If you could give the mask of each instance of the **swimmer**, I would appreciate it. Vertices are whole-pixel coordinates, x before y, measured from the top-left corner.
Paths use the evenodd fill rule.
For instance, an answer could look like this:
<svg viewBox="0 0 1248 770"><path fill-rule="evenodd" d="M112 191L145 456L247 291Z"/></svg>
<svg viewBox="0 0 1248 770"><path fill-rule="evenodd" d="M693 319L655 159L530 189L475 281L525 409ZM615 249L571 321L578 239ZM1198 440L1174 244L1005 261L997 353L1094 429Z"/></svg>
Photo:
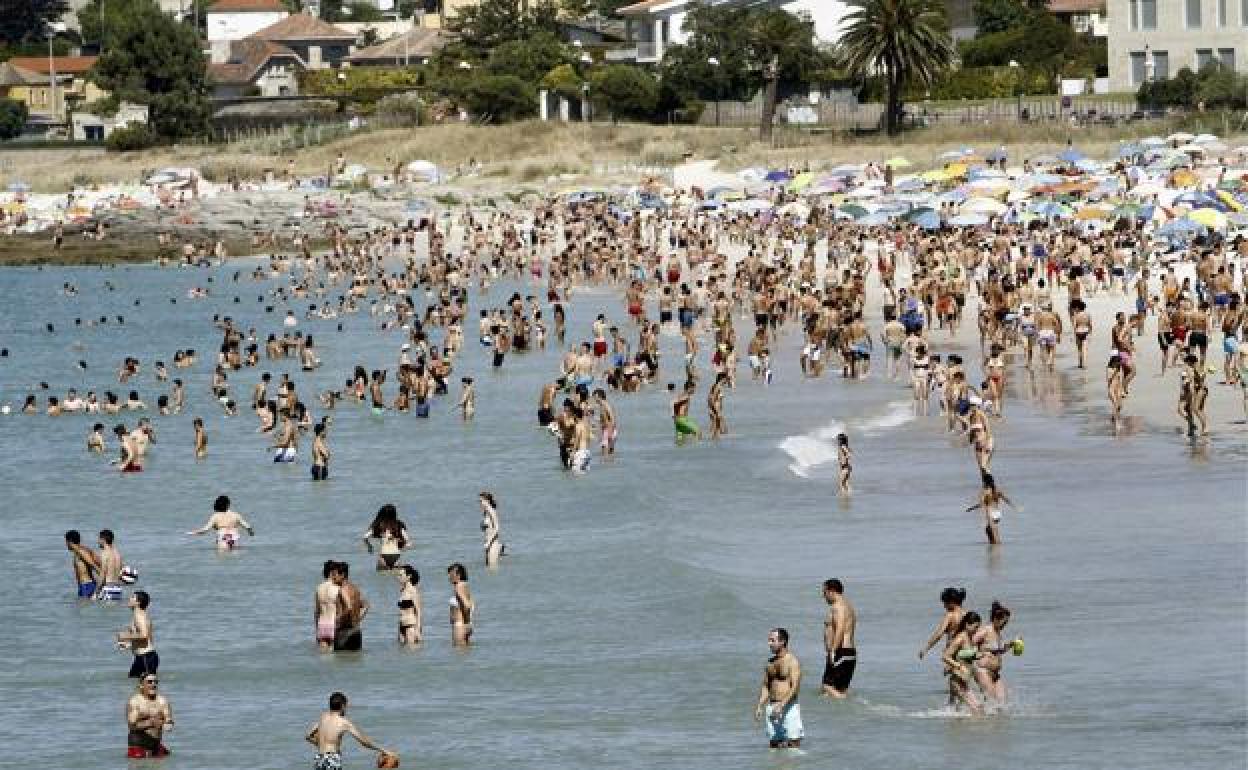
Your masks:
<svg viewBox="0 0 1248 770"><path fill-rule="evenodd" d="M453 593L449 600L449 618L453 644L457 646L467 646L471 641L474 632L475 612L475 604L469 587L466 569L462 563L452 563L447 569L448 580L452 586Z"/></svg>
<svg viewBox="0 0 1248 770"><path fill-rule="evenodd" d="M473 383L473 378L464 376L461 380L463 390L461 396L455 408L461 410L462 419L465 421L471 420L475 412L475 387Z"/></svg>
<svg viewBox="0 0 1248 770"><path fill-rule="evenodd" d="M312 462L311 473L313 481L324 481L328 479L328 467L330 459L330 451L327 444L326 436L328 423L323 421L314 426L314 435L312 447ZM323 420L329 420L326 416Z"/></svg>
<svg viewBox="0 0 1248 770"><path fill-rule="evenodd" d="M804 735L798 699L801 682L801 672L799 660L788 648L789 634L785 628L775 628L768 633L768 644L771 655L764 669L764 675L754 714L755 722L765 721L765 730L771 748L799 748Z"/></svg>
<svg viewBox="0 0 1248 770"><path fill-rule="evenodd" d="M398 639L401 646L417 646L423 639L423 604L419 586L420 576L418 570L409 565L403 565L399 569L400 592L397 606L399 610L398 631Z"/></svg>
<svg viewBox="0 0 1248 770"><path fill-rule="evenodd" d="M823 634L826 657L821 689L823 695L839 699L847 696L856 665L856 651L854 637L856 626L856 609L843 595L843 584L839 579L834 578L823 581L823 597L829 608L825 617Z"/></svg>
<svg viewBox="0 0 1248 770"><path fill-rule="evenodd" d="M94 598L104 601L120 601L123 596L121 581L121 573L123 565L123 558L114 543L115 539L114 533L108 529L104 529L99 532L97 544L99 548L97 560L99 566L98 575L101 582Z"/></svg>
<svg viewBox="0 0 1248 770"><path fill-rule="evenodd" d="M379 754L379 768L384 758L394 756L356 728L354 724L346 718L348 699L342 692L333 692L329 698L328 709L308 731L304 739L316 747L317 752L313 761L313 770L342 770L342 740L345 735L350 735L362 746Z"/></svg>
<svg viewBox="0 0 1248 770"><path fill-rule="evenodd" d="M724 385L729 379L728 373L721 371L717 375L708 392L707 406L708 410L708 418L710 425L710 439L717 440L726 433L726 422L723 415L724 401Z"/></svg>
<svg viewBox="0 0 1248 770"><path fill-rule="evenodd" d="M1014 504L997 486L993 474L985 472L981 474L982 486L979 501L966 509L967 513L982 509L985 516L985 531L989 544L994 546L1000 544L999 523L1001 519L1001 502L1007 504L1014 510L1021 513L1023 508Z"/></svg>
<svg viewBox="0 0 1248 770"><path fill-rule="evenodd" d="M97 454L103 454L106 450L104 435L104 425L101 423L94 423L92 430L87 439L87 451Z"/></svg>
<svg viewBox="0 0 1248 770"><path fill-rule="evenodd" d="M989 625L981 627L972 640L980 652L975 671L976 680L985 697L990 701L1002 706L1006 702L1007 694L1005 683L1001 676L1001 671L1006 650L1017 649L1022 638L1005 643L1002 634L1011 617L1011 611L994 599L991 606Z"/></svg>
<svg viewBox="0 0 1248 770"><path fill-rule="evenodd" d="M207 440L202 418L197 417L193 419L194 441L194 452L196 459L202 459L206 457L207 453Z"/></svg>
<svg viewBox="0 0 1248 770"><path fill-rule="evenodd" d="M187 532L189 536L198 536L212 531L216 531L216 546L218 551L228 551L233 550L241 544L240 530L246 531L248 535L254 537L254 529L244 518L240 513L233 511L230 507L230 500L228 496L219 495L214 502L213 512L207 522L203 527Z"/></svg>
<svg viewBox="0 0 1248 770"><path fill-rule="evenodd" d="M78 599L90 599L95 597L97 589L97 578L101 572L101 567L94 553L88 548L81 544L81 534L76 530L69 530L65 533L64 538L67 549L71 554L71 562L77 593Z"/></svg>
<svg viewBox="0 0 1248 770"><path fill-rule="evenodd" d="M683 444L688 436L692 436L695 441L702 437L697 425L688 417L691 397L695 389L694 382L687 381L679 394L676 393L676 387L674 383L669 383L667 387L670 394L674 394L670 406L675 434L675 440L677 445Z"/></svg>
<svg viewBox="0 0 1248 770"><path fill-rule="evenodd" d="M377 567L378 571L390 570L395 568L401 555L401 551L408 547L409 541L404 523L398 518L396 506L388 503L380 507L369 527L363 535L363 542L368 553L374 553L373 540L379 540L379 545Z"/></svg>
<svg viewBox="0 0 1248 770"><path fill-rule="evenodd" d="M328 559L323 566L323 580L315 589L314 618L315 638L321 651L326 652L333 649L339 609L341 588L343 577L337 562Z"/></svg>
<svg viewBox="0 0 1248 770"><path fill-rule="evenodd" d="M126 710L127 734L127 757L131 759L150 759L168 756L170 752L162 743L163 733L174 726L172 708L166 698L158 693L159 682L155 673L142 677L137 686L137 692L128 699Z"/></svg>
<svg viewBox="0 0 1248 770"><path fill-rule="evenodd" d="M598 388L593 391L594 410L598 418L600 435L600 451L604 459L610 458L614 456L616 440L618 436L618 428L616 412L607 399L605 390Z"/></svg>
<svg viewBox="0 0 1248 770"><path fill-rule="evenodd" d="M501 526L496 501L492 493L482 491L479 495L479 501L482 513L481 529L484 541L484 554L486 567L496 567L506 548L501 540Z"/></svg>
<svg viewBox="0 0 1248 770"><path fill-rule="evenodd" d="M950 683L951 695L957 703L964 704L973 716L983 714L981 702L970 687L975 678L978 660L981 654L973 640L981 624L981 619L978 613L970 611L962 617L953 636L942 657Z"/></svg>
<svg viewBox="0 0 1248 770"><path fill-rule="evenodd" d="M130 678L143 678L156 674L159 666L159 656L155 649L153 624L149 615L150 598L146 591L138 590L129 598L128 605L132 611L131 623L127 628L116 635L117 646L122 649L129 649L134 657L129 673Z"/></svg>
<svg viewBox="0 0 1248 770"><path fill-rule="evenodd" d="M838 493L843 496L849 496L852 492L850 481L852 474L852 463L853 457L846 433L840 433L837 437L838 467Z"/></svg>

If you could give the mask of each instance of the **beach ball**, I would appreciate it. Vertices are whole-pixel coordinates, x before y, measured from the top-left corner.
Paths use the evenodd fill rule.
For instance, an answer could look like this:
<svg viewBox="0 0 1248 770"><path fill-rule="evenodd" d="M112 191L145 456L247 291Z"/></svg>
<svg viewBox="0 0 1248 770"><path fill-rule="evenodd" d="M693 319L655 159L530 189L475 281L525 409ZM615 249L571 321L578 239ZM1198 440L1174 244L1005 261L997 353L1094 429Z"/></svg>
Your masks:
<svg viewBox="0 0 1248 770"><path fill-rule="evenodd" d="M122 583L129 585L132 585L136 583L138 578L138 574L136 570L129 566L124 566L119 573L119 577Z"/></svg>

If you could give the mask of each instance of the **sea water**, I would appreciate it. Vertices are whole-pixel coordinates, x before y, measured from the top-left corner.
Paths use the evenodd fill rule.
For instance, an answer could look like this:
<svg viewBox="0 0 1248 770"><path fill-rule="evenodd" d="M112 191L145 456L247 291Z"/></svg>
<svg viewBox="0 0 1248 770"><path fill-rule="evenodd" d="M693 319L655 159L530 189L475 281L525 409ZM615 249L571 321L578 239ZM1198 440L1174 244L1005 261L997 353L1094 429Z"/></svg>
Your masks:
<svg viewBox="0 0 1248 770"><path fill-rule="evenodd" d="M725 402L730 435L717 443L675 446L664 388L612 397L621 422L618 457L577 478L560 471L552 438L535 427L538 391L556 370L560 349L511 355L497 373L472 333L451 380L474 375L479 391L476 421L463 425L444 396L426 420L343 404L333 413L331 481L308 480L308 441L297 464L274 465L246 405L259 372L290 373L316 416L315 392L340 386L355 365L395 370L401 337L364 312L334 321L300 321L325 364L310 375L289 359L230 374L243 414L227 419L208 391L220 313L261 333L280 332L285 309L241 262L215 269L88 268L0 271L0 399L17 405L43 379L54 393L137 389L152 408L160 391L151 366L190 346L201 354L194 370L169 370L187 383L187 409L176 417L153 416L157 437L144 473L124 476L83 447L92 416L0 418L0 479L8 634L0 714L14 767L122 768L130 656L114 651L112 635L129 621L124 607L76 602L62 532L77 527L89 543L107 526L151 597L163 692L176 710L166 768L308 768L303 734L335 689L350 695L350 717L412 766L444 768L724 767L897 768L1234 768L1245 762L1245 443L1242 428L1220 425L1209 445L1193 446L1175 430L1154 426L1114 438L1103 410L1062 374L1014 394L997 433L996 477L1025 513L1005 512L1002 548L986 548L980 514L963 512L977 498L977 476L965 440L946 434L941 417L912 418L907 384L886 382L877 367L864 381L801 378L794 333L773 352L774 383L753 382L744 366ZM1009 633L1026 637L1026 655L1005 661L1013 704L999 716L970 720L947 709L937 649L921 662L916 653L941 613L937 595L949 584L968 589L967 607L984 612L995 598L1015 612ZM770 752L751 715L772 626L787 627L803 667L803 752ZM396 580L376 572L359 539L378 506L396 503L414 543L403 559L422 571L426 642L416 651L396 646ZM320 654L313 643L312 593L327 558L346 560L371 606L363 654ZM847 702L820 700L822 579L840 577L859 612L857 675ZM447 625L445 567L465 562L479 609L473 648L452 650ZM238 552L218 556L210 540L182 534L204 523L218 494L227 494L257 529ZM476 495L483 489L498 496L507 554L497 572L483 570ZM617 293L579 293L570 306L569 340L581 340L598 311L627 324ZM837 500L834 440L848 432L855 458L852 501ZM472 299L469 316L539 287L504 283ZM681 375L679 337L663 336L663 384ZM144 372L127 386L116 383L116 368L127 354L140 358ZM191 419L205 418L208 459L193 459ZM694 416L705 427L705 382L694 399ZM212 289L208 299L186 299L193 285ZM72 320L102 317L108 324L77 328ZM75 298L58 293L66 280L81 289ZM348 749L355 767L372 761ZM301 319L309 299L290 305Z"/></svg>

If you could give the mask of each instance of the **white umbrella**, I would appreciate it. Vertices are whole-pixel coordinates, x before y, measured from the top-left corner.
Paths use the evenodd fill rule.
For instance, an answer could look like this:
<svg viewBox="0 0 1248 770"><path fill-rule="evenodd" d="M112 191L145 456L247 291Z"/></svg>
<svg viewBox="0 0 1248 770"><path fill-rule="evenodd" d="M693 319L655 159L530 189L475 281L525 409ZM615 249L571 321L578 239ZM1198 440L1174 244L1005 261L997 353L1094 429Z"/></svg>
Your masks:
<svg viewBox="0 0 1248 770"><path fill-rule="evenodd" d="M1003 213L1007 207L1003 204L997 201L986 198L975 198L968 201L961 206L960 211L964 213L972 213L989 214L994 215Z"/></svg>
<svg viewBox="0 0 1248 770"><path fill-rule="evenodd" d="M1184 143L1192 141L1195 137L1193 134L1185 132L1176 132L1166 137L1166 141L1172 143L1179 142Z"/></svg>
<svg viewBox="0 0 1248 770"><path fill-rule="evenodd" d="M1139 144L1148 147L1159 147L1164 146L1168 143L1166 140L1159 137L1154 136L1152 137L1148 137L1140 141Z"/></svg>
<svg viewBox="0 0 1248 770"><path fill-rule="evenodd" d="M1207 133L1203 133L1196 136L1191 140L1195 143L1200 144L1214 143L1219 141L1219 138L1215 135Z"/></svg>

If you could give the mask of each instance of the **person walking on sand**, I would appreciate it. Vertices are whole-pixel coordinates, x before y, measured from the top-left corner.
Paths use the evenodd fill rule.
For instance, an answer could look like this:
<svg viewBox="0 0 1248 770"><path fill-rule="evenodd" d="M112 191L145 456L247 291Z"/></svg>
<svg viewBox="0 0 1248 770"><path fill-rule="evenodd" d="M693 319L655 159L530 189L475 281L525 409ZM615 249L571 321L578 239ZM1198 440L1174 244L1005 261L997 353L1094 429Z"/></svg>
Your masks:
<svg viewBox="0 0 1248 770"><path fill-rule="evenodd" d="M823 695L839 699L846 698L856 665L856 651L854 637L856 626L856 612L852 604L843 595L844 590L842 582L835 577L823 582L823 596L829 608L825 617L823 634L826 657L821 689Z"/></svg>
<svg viewBox="0 0 1248 770"><path fill-rule="evenodd" d="M317 752L313 761L313 770L340 770L344 767L342 759L342 742L344 736L349 735L365 748L378 753L378 767L398 767L397 762L393 762L394 754L379 745L357 728L346 716L348 701L347 696L340 692L334 692L329 696L328 710L322 713L317 722L310 728L305 736L306 741L316 747Z"/></svg>

